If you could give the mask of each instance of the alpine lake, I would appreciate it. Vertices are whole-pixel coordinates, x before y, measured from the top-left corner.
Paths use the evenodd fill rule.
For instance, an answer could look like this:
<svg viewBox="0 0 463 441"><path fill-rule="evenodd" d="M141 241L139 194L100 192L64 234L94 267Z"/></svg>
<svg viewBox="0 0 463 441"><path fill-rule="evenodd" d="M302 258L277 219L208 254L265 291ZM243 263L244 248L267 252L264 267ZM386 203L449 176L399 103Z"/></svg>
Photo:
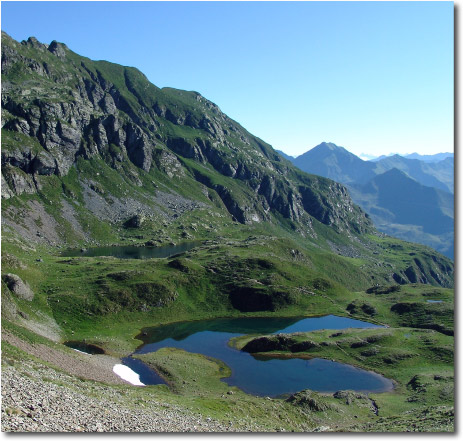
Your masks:
<svg viewBox="0 0 463 441"><path fill-rule="evenodd" d="M239 336L304 332L326 329L337 331L353 328L377 328L382 326L345 317L328 315L320 317L300 317L296 318L266 317L227 318L173 323L166 325L143 329L137 337L143 344L131 355L122 359L122 363L138 374L142 383L146 385L166 384L162 377L133 355L151 353L163 348L176 348L222 361L231 369L232 375L221 380L231 386L235 386L252 395L275 397L288 395L306 389L327 393L342 390L379 393L393 390L393 382L379 374L346 364L320 358L280 357L271 354L255 355L236 349L230 344L230 340ZM125 259L167 258L187 251L200 244L193 242L159 247L114 246L102 247L85 250L72 250L62 253L63 257L85 257L108 256ZM93 354L97 353L80 342L66 342L69 347Z"/></svg>

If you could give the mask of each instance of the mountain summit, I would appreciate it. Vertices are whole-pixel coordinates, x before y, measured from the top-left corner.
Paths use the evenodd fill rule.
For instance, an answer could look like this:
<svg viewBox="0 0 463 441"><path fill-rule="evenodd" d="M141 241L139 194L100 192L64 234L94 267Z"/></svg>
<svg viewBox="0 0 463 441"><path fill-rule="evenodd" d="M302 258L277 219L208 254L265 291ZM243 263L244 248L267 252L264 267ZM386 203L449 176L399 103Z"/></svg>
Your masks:
<svg viewBox="0 0 463 441"><path fill-rule="evenodd" d="M332 143L322 143L292 161L294 165L307 172L321 175L342 183L348 187L354 201L362 207L372 218L378 228L384 232L406 240L411 240L431 246L453 259L453 204L452 200L454 168L453 159L450 155L439 161L424 161L401 156L396 154L371 161L364 161L345 149Z"/></svg>
<svg viewBox="0 0 463 441"><path fill-rule="evenodd" d="M343 147L337 146L336 144L323 142L307 152L299 156L293 160L294 165L307 172L327 177L336 181L346 184L353 182L365 181L374 176L374 165L369 162L364 161L348 151Z"/></svg>
<svg viewBox="0 0 463 441"><path fill-rule="evenodd" d="M253 135L222 112L218 106L196 92L156 87L138 70L104 61L93 61L75 53L65 45L57 42L45 45L32 38L20 43L2 33L2 224L11 236L44 246L88 246L105 243L119 243L122 239L154 245L187 239L239 237L265 233L303 244L311 250L314 271L331 272L324 256L363 257L369 264L361 268L356 284L363 286L378 281L408 280L405 272L407 265L420 274L416 278L430 283L452 285L451 266L448 262L430 271L434 263L427 251L421 257L419 268L407 257L399 266L374 265L373 250L382 247L364 234L378 235L369 218L352 200L343 185L326 178L302 172L281 156L268 144ZM310 153L324 158L325 165L334 160L340 169L346 161L356 165L365 163L332 143L323 143ZM339 282L351 283L353 279L346 274L360 271L351 261Z"/></svg>

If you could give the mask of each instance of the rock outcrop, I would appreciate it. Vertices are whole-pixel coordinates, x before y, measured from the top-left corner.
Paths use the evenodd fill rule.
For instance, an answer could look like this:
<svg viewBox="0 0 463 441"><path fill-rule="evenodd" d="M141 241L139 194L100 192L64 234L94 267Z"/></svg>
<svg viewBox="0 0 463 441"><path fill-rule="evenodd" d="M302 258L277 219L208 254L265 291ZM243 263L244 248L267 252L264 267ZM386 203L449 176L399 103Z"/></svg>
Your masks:
<svg viewBox="0 0 463 441"><path fill-rule="evenodd" d="M301 172L263 141L251 134L221 111L219 107L197 93L153 86L137 69L100 61L92 61L75 53L62 43L42 44L32 37L20 43L2 32L2 196L9 208L4 224L31 240L52 244L67 240L70 235L58 234L71 228L76 238L89 239L88 225L102 221L110 223L112 229L120 229L126 220L138 214L151 219L158 217L176 219L190 209L208 206L216 208L229 220L248 225L260 223L287 230L314 242L316 246L343 256L367 259L370 254L365 234L376 234L369 216L353 203L345 187L329 179ZM408 259L406 264L391 268L385 277L400 283L414 282L453 286L453 265L432 254ZM241 311L275 310L294 301L293 295L277 289L267 290L252 286L239 286L229 291L230 301ZM29 215L25 216L10 199L28 200ZM64 229L53 228L64 220L68 223ZM41 224L49 227L45 236ZM19 225L14 219L23 216Z"/></svg>
<svg viewBox="0 0 463 441"><path fill-rule="evenodd" d="M14 274L8 273L4 275L3 274L2 278L5 283L10 291L20 298L25 300L32 301L34 297L34 294L28 284L23 281L20 277Z"/></svg>
<svg viewBox="0 0 463 441"><path fill-rule="evenodd" d="M351 201L344 187L322 178L303 176L264 142L256 138L220 111L218 107L197 93L153 86L139 70L101 62L93 62L74 53L63 44L53 41L48 47L32 37L19 43L2 33L2 101L4 128L9 133L18 133L29 142L13 143L2 151L2 172L6 186L2 192L4 198L39 191L36 184L43 175L65 176L79 158L103 157L115 168L120 169L120 164L127 160L147 173L154 167L172 178L187 173L181 159L192 160L199 165L207 165L224 177L239 181L235 190L226 184L216 182L197 168L193 172L196 179L217 193L232 216L240 223L270 221L273 213L295 222L303 233L313 234L313 219L342 231L361 232L371 230L372 224ZM17 77L17 70L22 70L28 82Z"/></svg>
<svg viewBox="0 0 463 441"><path fill-rule="evenodd" d="M300 341L295 340L295 338L289 335L281 334L277 334L275 335L258 337L248 342L242 349L243 351L253 353L276 351L290 351L294 353L312 350L319 348L318 344L310 340Z"/></svg>

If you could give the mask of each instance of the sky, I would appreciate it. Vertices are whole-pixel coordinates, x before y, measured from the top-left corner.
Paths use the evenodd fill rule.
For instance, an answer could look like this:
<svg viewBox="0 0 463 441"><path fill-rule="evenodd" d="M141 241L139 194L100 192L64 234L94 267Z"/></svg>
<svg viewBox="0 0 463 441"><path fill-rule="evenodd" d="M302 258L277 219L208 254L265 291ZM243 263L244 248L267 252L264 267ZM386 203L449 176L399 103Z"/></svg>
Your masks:
<svg viewBox="0 0 463 441"><path fill-rule="evenodd" d="M365 154L376 156L393 152L430 154L453 151L454 122L453 55L453 2L21 2L1 1L1 29L20 42L32 35L45 44L55 40L63 42L73 51L95 60L105 60L139 69L158 87L172 87L199 92L253 134L290 155L297 156L323 142L333 142L358 155Z"/></svg>

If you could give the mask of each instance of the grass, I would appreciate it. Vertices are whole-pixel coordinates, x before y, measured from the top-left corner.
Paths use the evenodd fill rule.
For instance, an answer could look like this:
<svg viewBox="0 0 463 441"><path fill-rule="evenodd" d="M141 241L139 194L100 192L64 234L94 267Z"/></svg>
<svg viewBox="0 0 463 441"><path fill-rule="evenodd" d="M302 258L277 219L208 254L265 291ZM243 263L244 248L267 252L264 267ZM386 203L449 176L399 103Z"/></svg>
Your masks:
<svg viewBox="0 0 463 441"><path fill-rule="evenodd" d="M324 330L289 335L297 342L311 341L316 344L308 351L290 355L300 357L317 357L338 361L374 371L394 380L395 386L394 391L378 394L368 394L378 406L381 417L389 417L428 408L431 404L449 407L453 405L453 382L454 378L453 357L453 338L432 330L425 330L406 328L387 328L385 329L350 329L339 332ZM232 343L236 348L242 348L255 337L243 336L234 339ZM266 352L265 356L272 358L288 355L286 350L277 350Z"/></svg>
<svg viewBox="0 0 463 441"><path fill-rule="evenodd" d="M2 287L3 326L22 338L43 343L43 338L24 328L24 323L57 323L63 340L85 340L105 348L110 354L127 355L141 343L135 338L142 328L184 321L227 317L274 316L295 317L334 314L353 317L391 326L392 337L384 348L392 361L358 355L362 351L338 344L347 360L398 376L401 390L385 396L386 418L416 409L416 415L433 402L451 404L439 395L447 390L451 380L429 380L431 359L447 378L451 364L449 350L453 325L453 263L430 249L375 233L367 218L332 181L300 172L278 156L270 146L221 113L218 108L194 92L155 88L138 70L102 61L97 63L67 50L64 61L45 51L37 53L30 44L20 44L3 35L2 44L19 51L25 59L4 75L13 85L10 98L26 109L42 103L71 102L79 80L112 84L120 96L117 115L120 125L137 123L156 147L150 172L139 169L128 159L121 145L103 146L101 154L85 159L80 155L66 176L37 176L41 189L35 194L2 200L2 213L6 221L2 228L2 273L14 272L30 285L35 294L33 302L21 301ZM175 350L164 350L146 358L168 374L174 390L158 387L129 392L143 400L157 397L218 418L250 422L254 420L269 430L310 430L325 423L340 429L351 425L355 414L363 425L376 421L367 398L354 398L350 406L331 396L310 395L298 397L295 403L259 399L234 390L232 395L220 378L227 369L217 361ZM169 259L127 260L99 257L61 258L62 247L84 247L112 244L178 243L187 240L200 240L206 243L182 255ZM220 134L205 164L175 154L183 172L171 180L155 162L162 149L174 155L167 145L177 137L197 144L211 137L203 127L207 117L218 124ZM10 225L25 226L33 203L40 204L51 218L60 241L59 247L36 243L16 233ZM124 228L125 219L109 220L88 205L88 186L109 211L114 204L132 205L150 214L141 228ZM7 151L29 148L34 154L43 150L36 139L2 130L2 147ZM406 388L405 379L422 359L420 370L428 389L424 395ZM409 280L407 274L435 285L441 284L450 289L417 284L402 286L399 290L367 291L370 287L396 285L395 279ZM33 59L47 64L54 75L40 79L27 65ZM164 200L178 200L193 208L180 212ZM236 177L224 176L220 168L241 165ZM392 351L394 345L417 356L402 359ZM66 219L61 213L65 204L75 213L74 219ZM38 219L32 230L46 228L46 219ZM405 325L413 326L411 338L405 337ZM327 347L326 357L338 357L333 348ZM83 148L94 140L89 135L82 138ZM15 309L30 318L21 321L14 313ZM15 116L4 110L5 121L12 121ZM92 119L103 117L103 111L95 110ZM443 303L429 304L428 299L441 299ZM405 397L416 397L417 401L404 402ZM17 92L31 88L29 95ZM252 220L256 213L263 222ZM302 205L307 212L296 211ZM424 335L431 343L419 339Z"/></svg>
<svg viewBox="0 0 463 441"><path fill-rule="evenodd" d="M233 224L226 218L216 218L210 211L208 219L214 226L223 225L222 231L233 231L233 236L227 238L217 234L215 239L178 257L166 259L126 260L111 258L59 258L56 248L40 247L31 252L27 245L6 235L2 252L3 271L15 272L30 284L36 294L33 303L12 298L18 308L30 314L32 320L38 320L40 314L49 314L63 330L63 340L84 340L102 347L109 353L120 356L130 353L141 343L136 337L143 328L184 321L222 317L265 316L295 317L332 314L348 316L391 326L387 329L349 330L334 338L327 330L296 336L327 344L306 355L328 358L378 372L397 382L394 392L353 399L350 404L326 394L314 394L291 403L282 400L267 400L251 396L228 386L219 379L228 373L222 363L180 350L166 349L144 356L144 361L151 363L168 378L171 388L152 386L129 393L139 400L154 400L181 406L193 412L238 424L255 422L266 430L285 430L308 431L325 424L335 430L393 430L404 425L403 415L408 415L418 429L431 430L439 426L451 430L448 420L453 398L453 337L431 329L420 329L430 315L450 329L453 325L453 293L450 289L417 284L397 287L376 287L368 292L357 289L368 282L360 280L351 281L351 290L327 274L336 272L340 280L348 277L352 268L358 269L365 263L305 247L290 240L258 232L258 228ZM229 296L230 285L256 287L272 294L277 287L289 292L293 301L276 309L244 312L233 307ZM409 328L402 327L410 318L391 309L398 303L416 304L426 312L423 316L415 314ZM182 225L200 224L203 213L199 210L175 221L162 231L171 235ZM139 285L153 286L147 293L155 300L168 298L164 304L140 311ZM43 342L42 338L16 324L3 320L4 328L30 341ZM352 343L367 340L372 336L381 337L365 346L351 347ZM370 397L379 406L379 418L372 411ZM201 236L207 221L191 232ZM424 422L424 411L432 416L433 425ZM428 303L429 298L444 303ZM39 255L43 262L35 261Z"/></svg>

